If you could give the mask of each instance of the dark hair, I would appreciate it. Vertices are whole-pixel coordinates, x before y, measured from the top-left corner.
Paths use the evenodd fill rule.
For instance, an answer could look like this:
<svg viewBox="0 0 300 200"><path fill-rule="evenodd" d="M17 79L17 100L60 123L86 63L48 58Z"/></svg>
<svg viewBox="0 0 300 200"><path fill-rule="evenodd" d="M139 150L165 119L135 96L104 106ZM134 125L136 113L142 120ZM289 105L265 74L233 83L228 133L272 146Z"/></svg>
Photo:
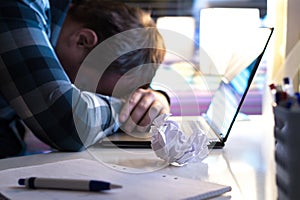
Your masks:
<svg viewBox="0 0 300 200"><path fill-rule="evenodd" d="M153 66L156 70L160 63L162 63L165 55L165 47L163 39L156 27L155 23L148 12L136 7L131 7L123 3L114 1L92 0L79 0L73 1L73 5L68 12L69 16L74 20L83 24L87 28L94 30L99 38L99 43L115 35L125 31L141 28L146 28L147 34L142 36L138 34L134 35L134 40L121 45L131 45L138 44L145 47L140 49L133 50L122 55L113 62L108 68L123 74L129 70L140 65L149 63L153 63Z"/></svg>

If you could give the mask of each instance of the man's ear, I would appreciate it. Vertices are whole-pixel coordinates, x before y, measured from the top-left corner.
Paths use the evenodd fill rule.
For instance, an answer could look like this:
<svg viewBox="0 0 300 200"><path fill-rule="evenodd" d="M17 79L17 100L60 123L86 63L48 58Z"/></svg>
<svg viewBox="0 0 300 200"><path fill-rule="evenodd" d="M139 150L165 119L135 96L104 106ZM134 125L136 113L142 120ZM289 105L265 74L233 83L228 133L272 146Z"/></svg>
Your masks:
<svg viewBox="0 0 300 200"><path fill-rule="evenodd" d="M87 28L82 28L78 33L77 44L78 46L83 47L89 49L93 48L98 42L98 38L96 33L92 30Z"/></svg>

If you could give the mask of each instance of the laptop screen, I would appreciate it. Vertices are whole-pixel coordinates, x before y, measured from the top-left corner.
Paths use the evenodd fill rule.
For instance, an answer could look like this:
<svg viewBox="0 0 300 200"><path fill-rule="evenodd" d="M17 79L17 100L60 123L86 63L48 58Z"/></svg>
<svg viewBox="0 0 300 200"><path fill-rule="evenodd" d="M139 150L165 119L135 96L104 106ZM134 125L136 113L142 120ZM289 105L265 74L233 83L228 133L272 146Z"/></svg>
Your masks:
<svg viewBox="0 0 300 200"><path fill-rule="evenodd" d="M223 138L223 142L225 142L227 138L233 124L238 114L256 72L270 38L273 31L273 29L265 28L260 28L260 30L267 31L268 34L258 34L262 37L265 37L265 41L262 45L263 48L257 48L260 49L258 55L249 65L245 66L239 66L236 73L231 72L230 79L226 74L222 75L220 83L218 88L213 95L211 102L205 115L206 120L215 131L217 133Z"/></svg>

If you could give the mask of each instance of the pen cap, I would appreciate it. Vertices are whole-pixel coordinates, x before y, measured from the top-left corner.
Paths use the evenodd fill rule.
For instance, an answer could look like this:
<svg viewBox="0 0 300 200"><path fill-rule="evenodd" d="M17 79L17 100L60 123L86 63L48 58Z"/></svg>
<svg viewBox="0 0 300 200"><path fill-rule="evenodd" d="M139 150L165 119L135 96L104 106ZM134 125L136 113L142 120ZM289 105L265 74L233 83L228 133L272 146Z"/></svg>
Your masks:
<svg viewBox="0 0 300 200"><path fill-rule="evenodd" d="M276 87L274 83L270 83L272 84L269 84L270 89L272 90L276 90Z"/></svg>
<svg viewBox="0 0 300 200"><path fill-rule="evenodd" d="M23 179L19 179L18 182L19 185L25 185L25 179L21 178Z"/></svg>
<svg viewBox="0 0 300 200"><path fill-rule="evenodd" d="M288 85L292 82L290 82L290 78L289 77L285 77L283 80L283 83Z"/></svg>
<svg viewBox="0 0 300 200"><path fill-rule="evenodd" d="M283 84L284 90L284 91L288 93L288 95L293 96L294 94L294 92L293 85L289 77L285 77L283 80L284 86Z"/></svg>

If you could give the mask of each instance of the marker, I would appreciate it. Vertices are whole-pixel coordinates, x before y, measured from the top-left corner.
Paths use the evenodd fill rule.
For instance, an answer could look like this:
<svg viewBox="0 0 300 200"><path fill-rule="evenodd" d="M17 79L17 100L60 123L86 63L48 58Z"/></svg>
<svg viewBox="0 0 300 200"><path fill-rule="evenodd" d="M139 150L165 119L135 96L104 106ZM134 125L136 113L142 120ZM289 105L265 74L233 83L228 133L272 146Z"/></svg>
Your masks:
<svg viewBox="0 0 300 200"><path fill-rule="evenodd" d="M272 84L269 84L269 87L272 93L275 94L276 92L276 85L274 83L270 83Z"/></svg>
<svg viewBox="0 0 300 200"><path fill-rule="evenodd" d="M18 184L26 186L27 188L34 189L50 189L69 190L90 191L94 191L94 192L113 189L122 188L122 186L118 185L112 184L108 182L97 180L89 180L71 179L49 178L45 178L31 177L29 178L22 178L18 180Z"/></svg>
<svg viewBox="0 0 300 200"><path fill-rule="evenodd" d="M285 77L283 80L284 85L282 86L285 88L283 88L285 92L287 92L288 95L292 96L294 95L294 91L292 82L289 77Z"/></svg>
<svg viewBox="0 0 300 200"><path fill-rule="evenodd" d="M277 89L274 83L270 83L272 84L269 84L269 87L271 91L272 96L274 103L276 100L276 95Z"/></svg>

